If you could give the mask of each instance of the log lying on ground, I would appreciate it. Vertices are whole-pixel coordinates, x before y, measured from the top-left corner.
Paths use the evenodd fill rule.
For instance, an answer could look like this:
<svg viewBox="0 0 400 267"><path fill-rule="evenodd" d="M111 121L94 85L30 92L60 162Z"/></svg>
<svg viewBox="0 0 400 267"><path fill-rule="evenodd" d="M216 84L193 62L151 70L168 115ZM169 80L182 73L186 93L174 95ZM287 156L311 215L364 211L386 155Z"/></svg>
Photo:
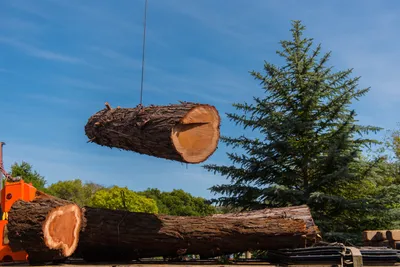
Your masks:
<svg viewBox="0 0 400 267"><path fill-rule="evenodd" d="M281 218L298 219L303 220L306 225L307 232L306 235L307 239L312 243L314 243L321 240L320 231L316 225L312 217L310 209L307 205L300 205L302 206L297 206L277 208L270 208L264 209L245 212L240 212L221 214L216 214L212 217L219 218L234 218L241 219L239 218L248 219L271 218L269 219L277 218Z"/></svg>
<svg viewBox="0 0 400 267"><path fill-rule="evenodd" d="M30 263L36 263L49 262L63 259L72 255L77 247L82 223L82 211L79 206L71 202L48 196L39 192L36 198L31 202L27 202L20 200L16 201L9 212L8 217L7 232L8 244L13 251L25 250L28 254Z"/></svg>
<svg viewBox="0 0 400 267"><path fill-rule="evenodd" d="M186 254L196 254L204 258L208 258L238 252L242 252L255 249L265 250L271 249L305 247L305 236L309 232L303 219L277 218L220 218L211 216L203 217L188 217L146 214L85 207L84 212L86 223L81 233L79 245L77 251L86 261L115 260L131 260L148 257L175 257Z"/></svg>
<svg viewBox="0 0 400 267"><path fill-rule="evenodd" d="M215 152L220 136L220 117L215 107L205 104L185 103L162 106L151 106L145 107L139 106L135 108L111 108L106 102L106 108L98 112L90 117L85 127L85 132L90 141L103 146L118 148L156 157L188 163L196 164L204 161Z"/></svg>

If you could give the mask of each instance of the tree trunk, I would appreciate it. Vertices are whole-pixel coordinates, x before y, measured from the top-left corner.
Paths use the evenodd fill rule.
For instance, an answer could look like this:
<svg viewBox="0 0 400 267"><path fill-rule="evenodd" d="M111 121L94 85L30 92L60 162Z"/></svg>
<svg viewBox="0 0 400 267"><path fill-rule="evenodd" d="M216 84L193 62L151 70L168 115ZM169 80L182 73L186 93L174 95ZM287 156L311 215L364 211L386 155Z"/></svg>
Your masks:
<svg viewBox="0 0 400 267"><path fill-rule="evenodd" d="M81 229L82 217L82 210L74 203L49 196L39 192L38 196L31 202L27 202L20 200L16 201L12 206L8 216L7 233L9 242L8 244L13 251L25 250L28 254L30 263L49 262L62 259L71 256L76 249L79 239L79 233Z"/></svg>
<svg viewBox="0 0 400 267"><path fill-rule="evenodd" d="M113 210L85 207L84 212L86 223L81 233L79 245L77 251L85 260L92 261L117 260L131 260L139 258L160 256L169 257L174 257L186 254L196 254L205 257L211 257L257 249L265 250L271 249L305 247L305 235L309 232L303 219L273 218L230 218L209 216L205 217L191 217L158 215L143 213L137 213Z"/></svg>
<svg viewBox="0 0 400 267"><path fill-rule="evenodd" d="M181 162L197 164L204 161L216 151L220 135L220 118L218 112L215 107L203 104L185 103L163 106L153 106L145 107L139 106L135 108L111 108L106 102L106 108L98 112L90 117L85 127L85 132L90 141L103 146L118 148L152 156Z"/></svg>
<svg viewBox="0 0 400 267"><path fill-rule="evenodd" d="M273 208L241 212L221 214L216 214L212 217L219 218L235 218L239 219L241 218L248 219L271 218L269 219L278 218L299 219L304 221L307 229L306 235L307 239L310 243L314 243L320 239L320 232L318 228L315 224L310 211L309 207L306 205L300 205L302 206L297 206L277 208Z"/></svg>

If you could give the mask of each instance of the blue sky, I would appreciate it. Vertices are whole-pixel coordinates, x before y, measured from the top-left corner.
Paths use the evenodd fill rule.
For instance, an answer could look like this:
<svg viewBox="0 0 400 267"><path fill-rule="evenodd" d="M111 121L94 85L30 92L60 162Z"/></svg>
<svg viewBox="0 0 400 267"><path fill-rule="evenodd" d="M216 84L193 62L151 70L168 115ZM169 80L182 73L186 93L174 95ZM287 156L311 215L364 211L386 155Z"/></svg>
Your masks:
<svg viewBox="0 0 400 267"><path fill-rule="evenodd" d="M0 4L0 100L1 140L6 142L4 160L8 169L13 162L27 161L51 183L61 180L78 178L106 185L115 184L137 190L156 187L162 190L183 189L197 196L210 197L209 186L225 182L225 178L204 171L200 165L189 165L88 144L83 127L91 115L104 107L106 100L113 106L134 107L139 103L141 64L142 27L144 0L86 0L35 0L2 0ZM233 110L231 104L235 102L250 101L253 95L261 95L261 89L247 72L253 69L261 70L264 60L275 63L279 60L275 54L280 40L290 38L290 20L302 20L307 28L306 35L321 43L324 52L333 51L330 63L338 69L354 68L354 75L361 76L360 87L371 87L371 91L355 105L361 123L393 129L400 120L398 116L400 103L399 49L400 1L343 1L213 0L149 0L148 8L146 62L143 104L170 104L181 100L208 103L216 106L222 117L222 135L240 135L243 131L225 118L224 113ZM207 163L227 163L226 149L222 144Z"/></svg>

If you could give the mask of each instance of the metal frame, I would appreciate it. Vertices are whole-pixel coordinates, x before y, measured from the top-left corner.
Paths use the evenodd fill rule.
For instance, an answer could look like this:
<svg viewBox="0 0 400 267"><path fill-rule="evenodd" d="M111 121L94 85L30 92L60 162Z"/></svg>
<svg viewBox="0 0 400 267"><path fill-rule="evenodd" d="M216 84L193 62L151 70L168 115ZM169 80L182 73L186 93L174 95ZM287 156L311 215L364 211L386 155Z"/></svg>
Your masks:
<svg viewBox="0 0 400 267"><path fill-rule="evenodd" d="M3 188L3 176L8 177L8 173L6 172L4 168L3 157L3 147L5 144L4 142L0 142L0 192Z"/></svg>

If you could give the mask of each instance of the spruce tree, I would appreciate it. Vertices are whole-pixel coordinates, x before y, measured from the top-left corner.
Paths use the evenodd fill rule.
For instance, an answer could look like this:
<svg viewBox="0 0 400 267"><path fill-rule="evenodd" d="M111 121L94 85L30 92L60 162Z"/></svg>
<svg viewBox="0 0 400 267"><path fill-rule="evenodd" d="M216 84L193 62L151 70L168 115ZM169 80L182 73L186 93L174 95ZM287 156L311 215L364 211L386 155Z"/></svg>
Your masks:
<svg viewBox="0 0 400 267"><path fill-rule="evenodd" d="M231 148L241 148L245 153L227 153L232 164L228 166L209 164L203 167L209 171L220 174L230 179L230 183L212 186L211 191L222 196L213 201L221 205L246 209L256 209L266 207L277 207L306 204L311 208L315 219L323 230L333 232L350 231L364 220L356 216L372 212L383 212L383 208L377 200L365 194L360 198L355 198L348 190L356 189L367 178L372 165L364 166L360 159L364 147L379 142L365 136L378 131L378 127L359 125L356 119L356 113L351 107L352 101L357 100L368 92L369 88L358 89L359 77L351 77L352 69L334 72L332 67L327 65L331 52L322 54L320 44L313 48L313 39L304 37L305 26L299 21L292 21L292 39L281 41L281 50L276 53L285 60L282 67L265 61L263 74L256 71L249 72L260 84L265 93L263 97L254 97L254 103L236 103L232 105L243 114L227 113L228 118L237 124L258 132L258 138L251 138L247 136L231 137L224 136L220 139ZM376 226L385 224L376 222Z"/></svg>

